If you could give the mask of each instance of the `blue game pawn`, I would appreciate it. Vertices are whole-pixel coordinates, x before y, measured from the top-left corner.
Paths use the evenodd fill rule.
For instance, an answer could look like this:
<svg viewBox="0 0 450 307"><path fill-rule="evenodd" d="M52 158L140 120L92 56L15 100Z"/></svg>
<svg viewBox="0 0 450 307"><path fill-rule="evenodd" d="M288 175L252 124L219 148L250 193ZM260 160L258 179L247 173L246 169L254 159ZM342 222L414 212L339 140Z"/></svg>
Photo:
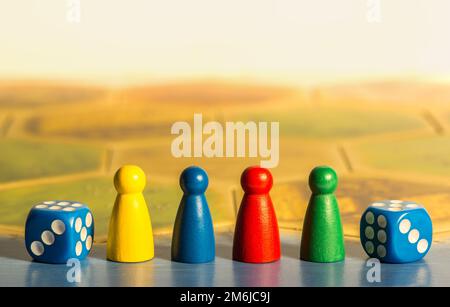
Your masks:
<svg viewBox="0 0 450 307"><path fill-rule="evenodd" d="M213 225L207 201L204 194L208 186L208 177L206 172L198 167L192 166L185 169L180 176L180 185L184 193L178 209L173 232L171 253L173 261L188 263L204 263L213 261L215 257L215 243Z"/></svg>

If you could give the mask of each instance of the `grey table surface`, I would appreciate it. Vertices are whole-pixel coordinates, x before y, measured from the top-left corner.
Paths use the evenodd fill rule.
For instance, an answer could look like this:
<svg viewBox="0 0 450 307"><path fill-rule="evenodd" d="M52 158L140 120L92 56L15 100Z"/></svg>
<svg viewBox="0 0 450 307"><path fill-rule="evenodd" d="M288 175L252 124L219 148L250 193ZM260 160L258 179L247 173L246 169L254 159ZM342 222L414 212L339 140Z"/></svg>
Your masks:
<svg viewBox="0 0 450 307"><path fill-rule="evenodd" d="M88 258L81 262L81 279L79 283L67 282L67 273L70 268L65 265L53 265L33 262L27 254L22 239L7 237L0 237L0 286L25 286L29 287L42 286L79 287L94 286L174 286L199 287L210 286L237 287L316 286L450 286L450 244L441 243L433 245L428 255L421 261L408 264L380 264L380 282L370 283L367 279L368 271L372 268L367 266L368 257L364 253L358 241L352 239L346 240L346 248L347 256L344 262L328 264L311 263L299 260L300 233L282 232L282 259L277 262L265 264L246 264L231 260L232 234L227 233L216 235L217 247L215 262L204 264L187 264L172 262L170 258L170 237L162 236L155 238L155 258L148 262L132 264L115 263L105 260L106 248L105 244L96 244Z"/></svg>

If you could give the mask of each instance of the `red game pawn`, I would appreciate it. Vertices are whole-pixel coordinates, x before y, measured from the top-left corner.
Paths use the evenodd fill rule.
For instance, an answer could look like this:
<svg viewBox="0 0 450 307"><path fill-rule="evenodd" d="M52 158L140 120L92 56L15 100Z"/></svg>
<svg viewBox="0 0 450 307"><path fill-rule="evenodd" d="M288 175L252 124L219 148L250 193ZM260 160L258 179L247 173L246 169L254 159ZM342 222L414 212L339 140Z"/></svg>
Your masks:
<svg viewBox="0 0 450 307"><path fill-rule="evenodd" d="M241 203L236 223L233 246L233 259L237 261L252 263L264 263L276 261L280 259L280 240L277 219L269 193L273 183L273 179L271 173L267 169L259 167L249 167L243 173L241 177L241 185L245 193Z"/></svg>

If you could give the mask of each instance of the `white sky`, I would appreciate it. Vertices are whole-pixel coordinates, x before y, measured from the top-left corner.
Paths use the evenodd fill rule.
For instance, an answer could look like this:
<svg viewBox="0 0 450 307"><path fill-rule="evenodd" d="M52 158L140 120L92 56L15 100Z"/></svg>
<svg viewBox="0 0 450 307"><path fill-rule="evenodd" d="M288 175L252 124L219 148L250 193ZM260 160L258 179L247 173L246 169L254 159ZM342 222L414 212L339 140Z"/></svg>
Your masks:
<svg viewBox="0 0 450 307"><path fill-rule="evenodd" d="M374 0L141 0L81 0L81 21L78 25L66 21L69 0L0 0L0 77L37 77L85 79L108 83L125 83L194 77L243 78L302 82L387 76L415 76L439 78L450 78L450 0L381 0L382 23L370 23L366 21L367 3Z"/></svg>

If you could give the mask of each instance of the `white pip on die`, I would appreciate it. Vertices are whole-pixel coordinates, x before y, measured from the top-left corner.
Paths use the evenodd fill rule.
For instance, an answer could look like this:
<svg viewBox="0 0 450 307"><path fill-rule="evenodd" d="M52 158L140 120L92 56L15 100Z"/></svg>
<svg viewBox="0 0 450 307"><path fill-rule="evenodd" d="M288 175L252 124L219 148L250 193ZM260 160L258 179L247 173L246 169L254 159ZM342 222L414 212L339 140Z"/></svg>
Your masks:
<svg viewBox="0 0 450 307"><path fill-rule="evenodd" d="M416 261L422 259L430 249L432 241L432 222L430 217L424 207L417 203L409 201L393 200L375 202L365 210L361 218L360 227L360 235L361 243L365 251L370 257L377 258L382 262L391 263L404 263Z"/></svg>
<svg viewBox="0 0 450 307"><path fill-rule="evenodd" d="M25 242L27 251L33 259L40 262L56 264L66 263L69 259L74 258L81 260L87 257L92 247L94 236L94 222L92 214L88 207L82 203L70 201L46 201L36 205L31 209L27 218L25 229Z"/></svg>

